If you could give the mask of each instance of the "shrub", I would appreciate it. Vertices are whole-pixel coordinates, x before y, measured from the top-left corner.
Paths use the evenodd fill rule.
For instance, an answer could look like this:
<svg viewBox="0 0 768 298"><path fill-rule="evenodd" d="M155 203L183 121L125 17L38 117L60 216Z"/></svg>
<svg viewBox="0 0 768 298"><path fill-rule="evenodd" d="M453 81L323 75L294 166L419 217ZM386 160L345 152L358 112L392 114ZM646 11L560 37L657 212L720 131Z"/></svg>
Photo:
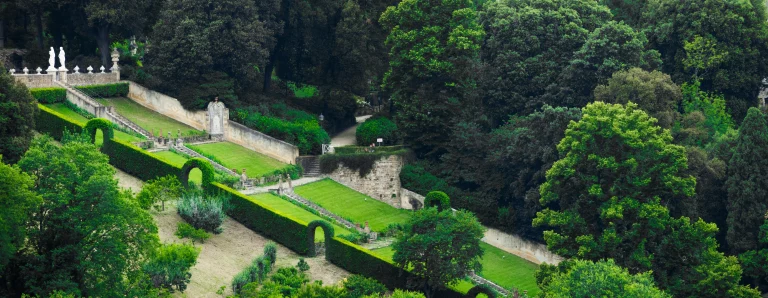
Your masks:
<svg viewBox="0 0 768 298"><path fill-rule="evenodd" d="M179 176L181 168L175 166L164 159L129 143L114 139L107 142L102 147L102 152L110 156L109 162L116 167L142 180L146 181L169 175Z"/></svg>
<svg viewBox="0 0 768 298"><path fill-rule="evenodd" d="M359 275L356 274L349 277L344 281L343 286L348 292L349 297L354 298L363 297L361 296L376 294L382 294L386 292L387 288L381 283L374 279Z"/></svg>
<svg viewBox="0 0 768 298"><path fill-rule="evenodd" d="M236 294L240 293L243 288L248 284L251 283L250 273L246 270L244 270L234 276L231 286L233 290L234 293Z"/></svg>
<svg viewBox="0 0 768 298"><path fill-rule="evenodd" d="M40 103L48 104L66 102L66 89L62 88L33 88L29 90L33 97Z"/></svg>
<svg viewBox="0 0 768 298"><path fill-rule="evenodd" d="M175 235L180 238L189 238L195 241L202 243L210 237L210 234L204 230L200 229L196 229L188 223L180 222L177 225L177 229Z"/></svg>
<svg viewBox="0 0 768 298"><path fill-rule="evenodd" d="M322 144L330 143L330 138L327 132L321 128L317 120L313 119L309 120L303 119L295 121L291 121L263 115L259 112L242 109L237 109L232 116L233 120L239 122L248 127L273 137L295 145L299 150L302 155L320 153Z"/></svg>
<svg viewBox="0 0 768 298"><path fill-rule="evenodd" d="M43 105L38 104L39 112L37 115L35 129L42 133L47 133L57 140L61 140L63 136L63 132L67 130L71 132L81 132L83 129L83 125L79 124L77 121L55 111Z"/></svg>
<svg viewBox="0 0 768 298"><path fill-rule="evenodd" d="M276 262L277 252L277 244L271 241L268 241L265 246L264 249L264 257L269 260L270 263L273 264Z"/></svg>
<svg viewBox="0 0 768 298"><path fill-rule="evenodd" d="M102 130L103 134L104 141L105 143L114 138L114 133L112 123L108 120L101 118L95 118L88 121L83 129L88 132L91 137L91 142L95 142L96 132L97 128L98 129Z"/></svg>
<svg viewBox="0 0 768 298"><path fill-rule="evenodd" d="M143 266L143 271L149 275L152 285L156 288L164 288L173 292L175 288L181 292L185 290L191 276L189 272L190 268L196 263L200 250L189 244L163 244L155 257Z"/></svg>
<svg viewBox="0 0 768 298"><path fill-rule="evenodd" d="M426 207L437 207L438 211L448 210L451 208L450 204L450 200L447 194L441 191L432 191L427 194L424 203Z"/></svg>
<svg viewBox="0 0 768 298"><path fill-rule="evenodd" d="M166 201L176 199L181 195L182 189L181 184L175 175L169 175L148 181L143 187L136 197L137 200L141 208L147 210L151 207L154 206L156 210L164 210L164 205ZM158 202L162 203L160 206L154 205Z"/></svg>
<svg viewBox="0 0 768 298"><path fill-rule="evenodd" d="M225 215L225 205L227 202L227 197L221 195L205 197L202 193L195 191L183 193L178 203L178 212L182 218L196 228L219 234L222 231L220 227L223 222Z"/></svg>
<svg viewBox="0 0 768 298"><path fill-rule="evenodd" d="M180 180L182 185L188 186L188 174L192 169L197 168L202 172L202 188L206 191L211 191L210 185L214 181L215 171L212 165L207 160L199 158L191 158L185 162L181 170Z"/></svg>
<svg viewBox="0 0 768 298"><path fill-rule="evenodd" d="M398 223L391 223L381 232L387 237L393 237L398 235L403 232L404 228L402 224Z"/></svg>
<svg viewBox="0 0 768 298"><path fill-rule="evenodd" d="M129 83L112 83L114 84L91 85L83 86L79 86L75 87L75 88L92 97L123 97L128 95L129 89Z"/></svg>
<svg viewBox="0 0 768 298"><path fill-rule="evenodd" d="M298 264L297 263L297 267L301 272L305 272L309 270L310 269L310 265L306 262L304 258L300 258Z"/></svg>
<svg viewBox="0 0 768 298"><path fill-rule="evenodd" d="M397 131L397 127L395 123L389 119L382 117L372 118L374 117L368 119L357 127L356 136L357 144L361 146L366 146L376 142L378 137L384 139L383 145L393 145L398 143Z"/></svg>

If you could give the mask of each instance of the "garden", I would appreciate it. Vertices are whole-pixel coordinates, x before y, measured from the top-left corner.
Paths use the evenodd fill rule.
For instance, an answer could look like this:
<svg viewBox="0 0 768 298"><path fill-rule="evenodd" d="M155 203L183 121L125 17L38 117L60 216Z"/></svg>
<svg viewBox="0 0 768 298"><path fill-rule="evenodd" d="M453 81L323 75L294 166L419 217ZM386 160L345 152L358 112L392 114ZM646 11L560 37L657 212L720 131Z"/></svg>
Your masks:
<svg viewBox="0 0 768 298"><path fill-rule="evenodd" d="M294 166L283 163L267 156L245 148L237 144L226 142L219 142L215 143L192 145L185 145L189 148L217 162L230 169L234 169L238 173L245 169L248 177L255 178L274 175L278 173L290 172L293 179L297 179L300 173L296 170Z"/></svg>
<svg viewBox="0 0 768 298"><path fill-rule="evenodd" d="M100 103L106 106L115 108L118 113L156 136L162 131L162 137L166 137L169 132L175 139L179 131L183 136L194 136L203 135L204 133L193 128L150 109L143 106L128 98L120 97L100 98L95 99Z"/></svg>

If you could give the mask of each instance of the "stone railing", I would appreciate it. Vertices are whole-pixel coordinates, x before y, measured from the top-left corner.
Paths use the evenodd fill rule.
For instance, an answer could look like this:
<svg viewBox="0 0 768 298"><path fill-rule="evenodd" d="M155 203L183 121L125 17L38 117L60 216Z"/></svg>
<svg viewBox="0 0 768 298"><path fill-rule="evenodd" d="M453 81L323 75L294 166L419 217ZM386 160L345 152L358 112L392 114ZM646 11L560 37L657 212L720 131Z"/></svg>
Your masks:
<svg viewBox="0 0 768 298"><path fill-rule="evenodd" d="M505 296L509 296L509 292L507 290L493 282L482 277L473 272L469 275L469 277L474 283L478 284L482 284L486 285L490 287L501 294Z"/></svg>

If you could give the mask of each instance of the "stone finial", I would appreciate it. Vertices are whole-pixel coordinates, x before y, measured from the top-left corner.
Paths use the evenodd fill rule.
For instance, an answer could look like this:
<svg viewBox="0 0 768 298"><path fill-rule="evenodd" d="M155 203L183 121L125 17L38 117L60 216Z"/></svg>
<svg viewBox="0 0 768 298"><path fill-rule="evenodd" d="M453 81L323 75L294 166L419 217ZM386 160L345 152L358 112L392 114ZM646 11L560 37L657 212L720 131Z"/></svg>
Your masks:
<svg viewBox="0 0 768 298"><path fill-rule="evenodd" d="M26 67L24 67L23 71L25 75L27 75L29 71L30 70Z"/></svg>
<svg viewBox="0 0 768 298"><path fill-rule="evenodd" d="M119 53L115 47L111 55L113 64L111 68L109 69L112 71L118 71L119 69L118 63L119 61Z"/></svg>
<svg viewBox="0 0 768 298"><path fill-rule="evenodd" d="M75 66L73 70L74 70L74 73L79 73L79 66Z"/></svg>
<svg viewBox="0 0 768 298"><path fill-rule="evenodd" d="M12 75L15 74L16 70L14 69L10 69L10 71L9 71Z"/></svg>
<svg viewBox="0 0 768 298"><path fill-rule="evenodd" d="M93 67L89 65L87 69L88 70L88 74L92 74L93 68Z"/></svg>
<svg viewBox="0 0 768 298"><path fill-rule="evenodd" d="M105 67L102 65L100 68L101 73L105 73Z"/></svg>
<svg viewBox="0 0 768 298"><path fill-rule="evenodd" d="M41 74L42 70L39 66L36 70L37 72L37 74Z"/></svg>

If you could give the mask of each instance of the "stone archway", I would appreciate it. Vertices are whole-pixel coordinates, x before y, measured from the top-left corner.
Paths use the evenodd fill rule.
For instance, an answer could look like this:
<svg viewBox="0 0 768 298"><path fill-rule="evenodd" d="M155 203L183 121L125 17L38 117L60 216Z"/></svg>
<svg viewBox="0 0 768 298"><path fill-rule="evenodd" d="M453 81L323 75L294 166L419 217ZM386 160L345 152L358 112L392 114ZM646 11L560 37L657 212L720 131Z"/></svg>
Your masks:
<svg viewBox="0 0 768 298"><path fill-rule="evenodd" d="M95 118L88 121L83 129L89 134L92 143L95 143L96 139L96 131L101 130L103 135L104 143L105 144L114 137L114 133L111 122L105 119L101 118Z"/></svg>
<svg viewBox="0 0 768 298"><path fill-rule="evenodd" d="M324 233L325 240L326 244L335 236L335 232L333 226L328 222L324 220L316 220L309 223L307 231L307 238L308 252L307 254L309 257L313 257L317 255L315 244L315 234L316 228L321 227Z"/></svg>
<svg viewBox="0 0 768 298"><path fill-rule="evenodd" d="M470 289L465 296L465 297L469 298L473 298L477 297L478 294L484 294L489 298L495 298L496 296L496 292L487 285L484 284L480 284Z"/></svg>
<svg viewBox="0 0 768 298"><path fill-rule="evenodd" d="M179 175L179 180L184 187L189 187L189 174L193 168L197 168L201 170L202 174L202 185L203 190L209 190L210 186L214 179L214 169L212 165L206 160L199 158L192 158L187 161L183 166Z"/></svg>

